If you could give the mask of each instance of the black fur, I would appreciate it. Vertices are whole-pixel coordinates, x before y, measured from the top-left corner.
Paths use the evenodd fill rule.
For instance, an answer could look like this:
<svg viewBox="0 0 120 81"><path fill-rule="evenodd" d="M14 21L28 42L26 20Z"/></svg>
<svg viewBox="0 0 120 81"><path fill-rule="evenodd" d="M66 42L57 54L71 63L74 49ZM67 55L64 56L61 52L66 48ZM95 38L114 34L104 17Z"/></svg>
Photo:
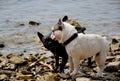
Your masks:
<svg viewBox="0 0 120 81"><path fill-rule="evenodd" d="M67 64L68 56L64 46L61 44L57 42L59 41L52 40L49 36L45 37L40 33L39 32L37 33L45 48L46 48L52 52L54 54L56 62L54 70L54 72L63 72L63 70L65 66L66 62ZM60 65L59 63L59 57L62 57L62 62ZM60 69L58 69L59 67L60 66Z"/></svg>

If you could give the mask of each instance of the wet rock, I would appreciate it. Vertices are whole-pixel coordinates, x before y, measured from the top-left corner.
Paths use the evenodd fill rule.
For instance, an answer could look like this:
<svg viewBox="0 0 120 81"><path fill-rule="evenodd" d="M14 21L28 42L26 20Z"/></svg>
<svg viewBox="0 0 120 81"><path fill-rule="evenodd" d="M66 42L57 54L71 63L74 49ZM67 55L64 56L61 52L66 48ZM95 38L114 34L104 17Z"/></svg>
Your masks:
<svg viewBox="0 0 120 81"><path fill-rule="evenodd" d="M9 59L14 56L16 55L12 53L8 54L6 57Z"/></svg>
<svg viewBox="0 0 120 81"><path fill-rule="evenodd" d="M90 78L82 77L78 77L80 78L76 78L76 81L91 81Z"/></svg>
<svg viewBox="0 0 120 81"><path fill-rule="evenodd" d="M107 62L111 62L115 61L115 56L107 56L106 61Z"/></svg>
<svg viewBox="0 0 120 81"><path fill-rule="evenodd" d="M0 57L4 56L2 55L4 54L0 54Z"/></svg>
<svg viewBox="0 0 120 81"><path fill-rule="evenodd" d="M43 76L40 76L36 79L39 81L60 81L59 75L58 74L54 74L50 72L45 73Z"/></svg>
<svg viewBox="0 0 120 81"><path fill-rule="evenodd" d="M26 64L27 62L23 57L19 56L12 56L9 60L11 63L19 65L17 64Z"/></svg>
<svg viewBox="0 0 120 81"><path fill-rule="evenodd" d="M70 76L64 73L58 73L61 78L65 79L70 78Z"/></svg>
<svg viewBox="0 0 120 81"><path fill-rule="evenodd" d="M8 61L9 60L4 57L0 57L0 68L4 67L8 62Z"/></svg>
<svg viewBox="0 0 120 81"><path fill-rule="evenodd" d="M16 69L16 65L14 64L8 63L5 65L6 66L2 68L5 70L15 70Z"/></svg>
<svg viewBox="0 0 120 81"><path fill-rule="evenodd" d="M6 70L0 70L0 74L5 74L9 75L12 74L12 71Z"/></svg>
<svg viewBox="0 0 120 81"><path fill-rule="evenodd" d="M31 62L33 62L37 61L37 57L35 55L31 54L30 55L28 60Z"/></svg>
<svg viewBox="0 0 120 81"><path fill-rule="evenodd" d="M42 24L41 23L34 21L29 21L29 24L33 26L38 25Z"/></svg>
<svg viewBox="0 0 120 81"><path fill-rule="evenodd" d="M120 42L115 38L112 39L112 44L115 44Z"/></svg>
<svg viewBox="0 0 120 81"><path fill-rule="evenodd" d="M4 48L6 46L2 43L0 43L0 48Z"/></svg>
<svg viewBox="0 0 120 81"><path fill-rule="evenodd" d="M1 74L0 77L0 81L6 80L8 77L6 74Z"/></svg>
<svg viewBox="0 0 120 81"><path fill-rule="evenodd" d="M120 61L120 55L116 55L116 61Z"/></svg>
<svg viewBox="0 0 120 81"><path fill-rule="evenodd" d="M21 22L17 22L15 26L17 26L15 27L25 26L25 24Z"/></svg>
<svg viewBox="0 0 120 81"><path fill-rule="evenodd" d="M105 69L103 69L107 72L118 72L116 71L120 70L120 61L115 61L117 62L111 62L107 64Z"/></svg>
<svg viewBox="0 0 120 81"><path fill-rule="evenodd" d="M17 80L30 79L32 78L32 74L25 75L21 74L20 74L16 76Z"/></svg>
<svg viewBox="0 0 120 81"><path fill-rule="evenodd" d="M78 28L81 28L81 25L76 21L72 19L69 19L67 22L74 26Z"/></svg>

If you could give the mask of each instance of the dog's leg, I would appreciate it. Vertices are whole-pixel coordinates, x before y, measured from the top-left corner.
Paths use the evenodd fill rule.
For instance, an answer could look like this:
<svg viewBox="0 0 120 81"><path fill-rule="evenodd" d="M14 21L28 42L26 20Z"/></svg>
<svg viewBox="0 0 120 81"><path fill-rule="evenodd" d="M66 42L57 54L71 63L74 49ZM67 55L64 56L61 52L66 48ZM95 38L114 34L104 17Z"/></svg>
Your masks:
<svg viewBox="0 0 120 81"><path fill-rule="evenodd" d="M70 74L72 72L74 68L73 64L73 60L72 57L69 57L69 61L70 65L69 69L70 73L69 71Z"/></svg>
<svg viewBox="0 0 120 81"><path fill-rule="evenodd" d="M74 66L73 68L73 64L72 57L69 56L68 58L69 64L69 70L67 70L66 69L65 74L70 74L73 70Z"/></svg>
<svg viewBox="0 0 120 81"><path fill-rule="evenodd" d="M74 66L74 70L73 71L70 75L71 76L73 76L78 73L79 65L79 63L80 59L75 57L73 58L72 58Z"/></svg>
<svg viewBox="0 0 120 81"><path fill-rule="evenodd" d="M55 55L56 64L55 65L54 72L57 72L59 65L59 56Z"/></svg>
<svg viewBox="0 0 120 81"><path fill-rule="evenodd" d="M102 74L105 66L106 54L103 52L99 53L98 53L95 58L96 63L99 69L97 75L96 73L96 77L103 77L103 75Z"/></svg>
<svg viewBox="0 0 120 81"><path fill-rule="evenodd" d="M62 63L60 65L60 72L63 72L65 65L66 64L68 59L68 55L64 55L66 56L62 57Z"/></svg>

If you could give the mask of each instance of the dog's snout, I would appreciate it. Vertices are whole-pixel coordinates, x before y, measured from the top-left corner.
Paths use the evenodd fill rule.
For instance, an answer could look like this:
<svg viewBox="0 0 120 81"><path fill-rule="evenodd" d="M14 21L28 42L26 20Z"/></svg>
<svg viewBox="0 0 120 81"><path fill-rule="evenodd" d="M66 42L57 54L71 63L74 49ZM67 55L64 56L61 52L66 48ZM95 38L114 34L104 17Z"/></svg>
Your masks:
<svg viewBox="0 0 120 81"><path fill-rule="evenodd" d="M55 36L53 31L50 36L51 39L55 39Z"/></svg>

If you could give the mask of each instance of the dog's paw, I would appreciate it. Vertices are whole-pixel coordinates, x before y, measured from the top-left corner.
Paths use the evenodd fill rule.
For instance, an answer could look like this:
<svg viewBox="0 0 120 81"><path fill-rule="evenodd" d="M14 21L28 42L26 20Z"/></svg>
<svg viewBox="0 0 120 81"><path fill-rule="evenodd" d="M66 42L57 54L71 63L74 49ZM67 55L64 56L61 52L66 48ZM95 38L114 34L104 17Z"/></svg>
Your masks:
<svg viewBox="0 0 120 81"><path fill-rule="evenodd" d="M70 72L70 76L74 76L78 73L74 70L71 74Z"/></svg>
<svg viewBox="0 0 120 81"><path fill-rule="evenodd" d="M99 71L96 75L97 78L103 77L102 73L100 72Z"/></svg>
<svg viewBox="0 0 120 81"><path fill-rule="evenodd" d="M71 70L65 69L64 72L66 74L70 74L71 72Z"/></svg>

